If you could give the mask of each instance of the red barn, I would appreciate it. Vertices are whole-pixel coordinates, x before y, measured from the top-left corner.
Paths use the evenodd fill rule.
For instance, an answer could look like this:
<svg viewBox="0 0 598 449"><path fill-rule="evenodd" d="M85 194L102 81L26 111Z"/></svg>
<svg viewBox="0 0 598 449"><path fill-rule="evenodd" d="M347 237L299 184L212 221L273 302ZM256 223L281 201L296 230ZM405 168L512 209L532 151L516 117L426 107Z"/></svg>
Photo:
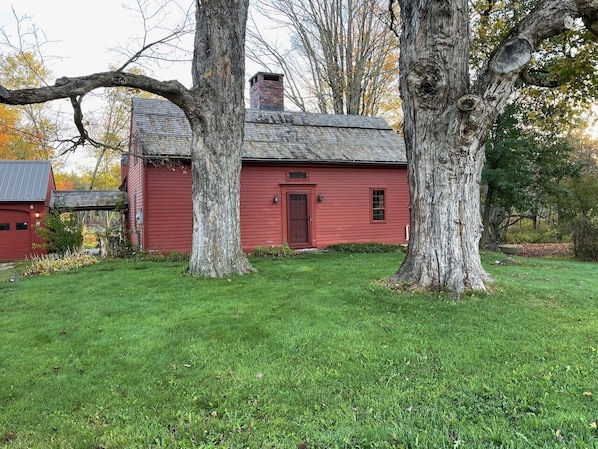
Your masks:
<svg viewBox="0 0 598 449"><path fill-rule="evenodd" d="M260 72L250 79L250 109L246 111L245 135L241 176L241 242L244 250L288 243L291 248L319 248L341 242L407 243L408 238L409 200L404 142L382 118L283 111L283 75ZM181 110L169 101L135 98L132 105L131 148L124 172L129 204L129 231L132 244L148 250L190 252L192 223L190 148L191 132L187 121Z"/></svg>
<svg viewBox="0 0 598 449"><path fill-rule="evenodd" d="M8 161L0 161L0 261L22 260L34 254L45 253L36 244L42 243L35 231L41 224L42 216L48 212L51 194L56 187L50 161L32 161L10 160Z"/></svg>

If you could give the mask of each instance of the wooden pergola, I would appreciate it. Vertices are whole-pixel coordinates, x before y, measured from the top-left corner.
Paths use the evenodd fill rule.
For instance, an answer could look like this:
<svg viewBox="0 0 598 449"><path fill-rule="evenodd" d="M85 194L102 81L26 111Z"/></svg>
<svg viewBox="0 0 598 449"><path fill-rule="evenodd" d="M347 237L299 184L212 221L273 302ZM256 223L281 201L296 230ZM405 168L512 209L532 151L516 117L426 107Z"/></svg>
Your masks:
<svg viewBox="0 0 598 449"><path fill-rule="evenodd" d="M99 210L126 210L127 198L126 192L118 190L90 190L88 191L53 191L51 195L50 204L50 209L62 211L76 211Z"/></svg>

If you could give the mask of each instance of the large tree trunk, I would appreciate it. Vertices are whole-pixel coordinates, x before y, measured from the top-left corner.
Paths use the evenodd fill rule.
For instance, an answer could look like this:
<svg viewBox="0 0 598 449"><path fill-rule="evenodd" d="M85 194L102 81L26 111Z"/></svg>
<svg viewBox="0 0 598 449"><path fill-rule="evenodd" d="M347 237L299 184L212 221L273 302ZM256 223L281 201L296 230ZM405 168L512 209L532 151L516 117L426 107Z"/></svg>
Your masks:
<svg viewBox="0 0 598 449"><path fill-rule="evenodd" d="M211 277L220 277L230 274L242 274L253 270L241 248L240 229L240 182L241 154L235 145L241 146L237 143L232 144L218 133L207 131L205 124L201 132L197 131L197 127L193 125L192 173L193 231L191 252L189 264L189 273L195 275L203 275ZM217 115L212 119L216 121L223 119L226 114Z"/></svg>
<svg viewBox="0 0 598 449"><path fill-rule="evenodd" d="M589 30L598 35L598 6L595 0L543 0L510 31L478 75L474 86L469 84L469 31L468 0L400 0L402 25L400 66L401 74L401 95L403 99L405 140L407 152L411 203L411 236L405 261L391 280L417 289L434 290L451 290L457 297L465 290L484 290L491 279L481 265L478 244L481 234L479 185L484 161L483 141L487 128L503 109L514 89L515 81L541 42L566 30L580 16Z"/></svg>
<svg viewBox="0 0 598 449"><path fill-rule="evenodd" d="M400 4L403 24L401 39L401 90L404 112L404 128L407 151L410 194L411 234L406 259L392 280L417 288L431 290L449 290L458 295L465 289L485 290L485 282L492 280L481 266L478 245L482 230L480 215L480 181L484 160L483 139L486 129L484 117L480 117L479 98L469 94L468 60L469 46L467 39L469 18L467 0L455 0L443 2L406 0Z"/></svg>
<svg viewBox="0 0 598 449"><path fill-rule="evenodd" d="M231 2L207 2L197 1L196 12L197 27L193 65L193 93L195 97L193 107L185 109L192 128L192 170L193 234L189 270L190 274L219 277L230 274L242 274L252 270L241 248L240 227L240 176L245 113L244 100L245 69L244 62L244 47L248 0L236 0Z"/></svg>

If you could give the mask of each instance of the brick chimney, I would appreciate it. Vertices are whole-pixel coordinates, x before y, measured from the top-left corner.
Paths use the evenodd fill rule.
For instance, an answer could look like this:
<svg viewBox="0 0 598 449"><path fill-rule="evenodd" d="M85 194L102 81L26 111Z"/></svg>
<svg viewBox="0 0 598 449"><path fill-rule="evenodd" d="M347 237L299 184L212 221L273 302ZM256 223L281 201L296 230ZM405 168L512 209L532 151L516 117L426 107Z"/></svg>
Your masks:
<svg viewBox="0 0 598 449"><path fill-rule="evenodd" d="M283 79L284 75L264 72L258 72L249 80L250 88L250 109L270 110L284 111L284 88Z"/></svg>

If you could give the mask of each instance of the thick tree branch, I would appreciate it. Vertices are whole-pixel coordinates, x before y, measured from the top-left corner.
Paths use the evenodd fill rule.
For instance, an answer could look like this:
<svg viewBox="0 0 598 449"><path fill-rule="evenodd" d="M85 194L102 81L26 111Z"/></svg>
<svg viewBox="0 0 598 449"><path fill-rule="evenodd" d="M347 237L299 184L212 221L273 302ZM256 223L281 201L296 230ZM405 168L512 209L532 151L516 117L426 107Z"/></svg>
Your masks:
<svg viewBox="0 0 598 449"><path fill-rule="evenodd" d="M540 82L529 75L525 70L527 64L543 40L560 34L569 29L574 20L581 18L592 32L596 32L598 28L598 3L594 0L544 0L537 5L521 22L514 27L490 58L479 77L473 91L483 97L485 106L491 110L497 115L504 107L514 89L515 80L520 77L526 81L536 85Z"/></svg>
<svg viewBox="0 0 598 449"><path fill-rule="evenodd" d="M59 99L70 98L74 96L82 96L96 89L104 87L128 87L135 88L159 95L170 100L179 105L185 97L191 92L178 81L159 81L148 76L115 71L111 71L78 77L64 77L57 79L54 85L27 89L9 90L0 85L0 103L14 105L20 105L40 103Z"/></svg>
<svg viewBox="0 0 598 449"><path fill-rule="evenodd" d="M81 104L82 96L71 96L70 99L74 114L73 118L76 127L79 133L79 137L63 141L63 143L68 143L69 147L62 151L62 154L72 151L78 147L86 144L87 143L98 149L108 150L123 151L120 147L110 145L103 143L91 138L83 122L83 112Z"/></svg>
<svg viewBox="0 0 598 449"><path fill-rule="evenodd" d="M74 111L74 121L77 128L79 132L80 137L79 138L79 144L83 144L87 140L90 138L83 124L83 114L81 106L81 102L82 96L76 97L78 96L70 96L71 104Z"/></svg>
<svg viewBox="0 0 598 449"><path fill-rule="evenodd" d="M187 112L191 110L197 113L191 106L193 102L193 94L178 81L160 81L144 75L134 74L117 71L112 71L72 78L64 77L57 79L54 85L35 88L10 90L0 84L0 103L12 105L21 105L42 103L59 99L69 98L74 111L74 122L79 133L79 137L68 140L69 148L62 153L71 151L77 147L88 143L97 148L115 149L115 148L92 139L84 126L81 100L84 95L98 88L123 87L135 88L161 96L173 102Z"/></svg>

